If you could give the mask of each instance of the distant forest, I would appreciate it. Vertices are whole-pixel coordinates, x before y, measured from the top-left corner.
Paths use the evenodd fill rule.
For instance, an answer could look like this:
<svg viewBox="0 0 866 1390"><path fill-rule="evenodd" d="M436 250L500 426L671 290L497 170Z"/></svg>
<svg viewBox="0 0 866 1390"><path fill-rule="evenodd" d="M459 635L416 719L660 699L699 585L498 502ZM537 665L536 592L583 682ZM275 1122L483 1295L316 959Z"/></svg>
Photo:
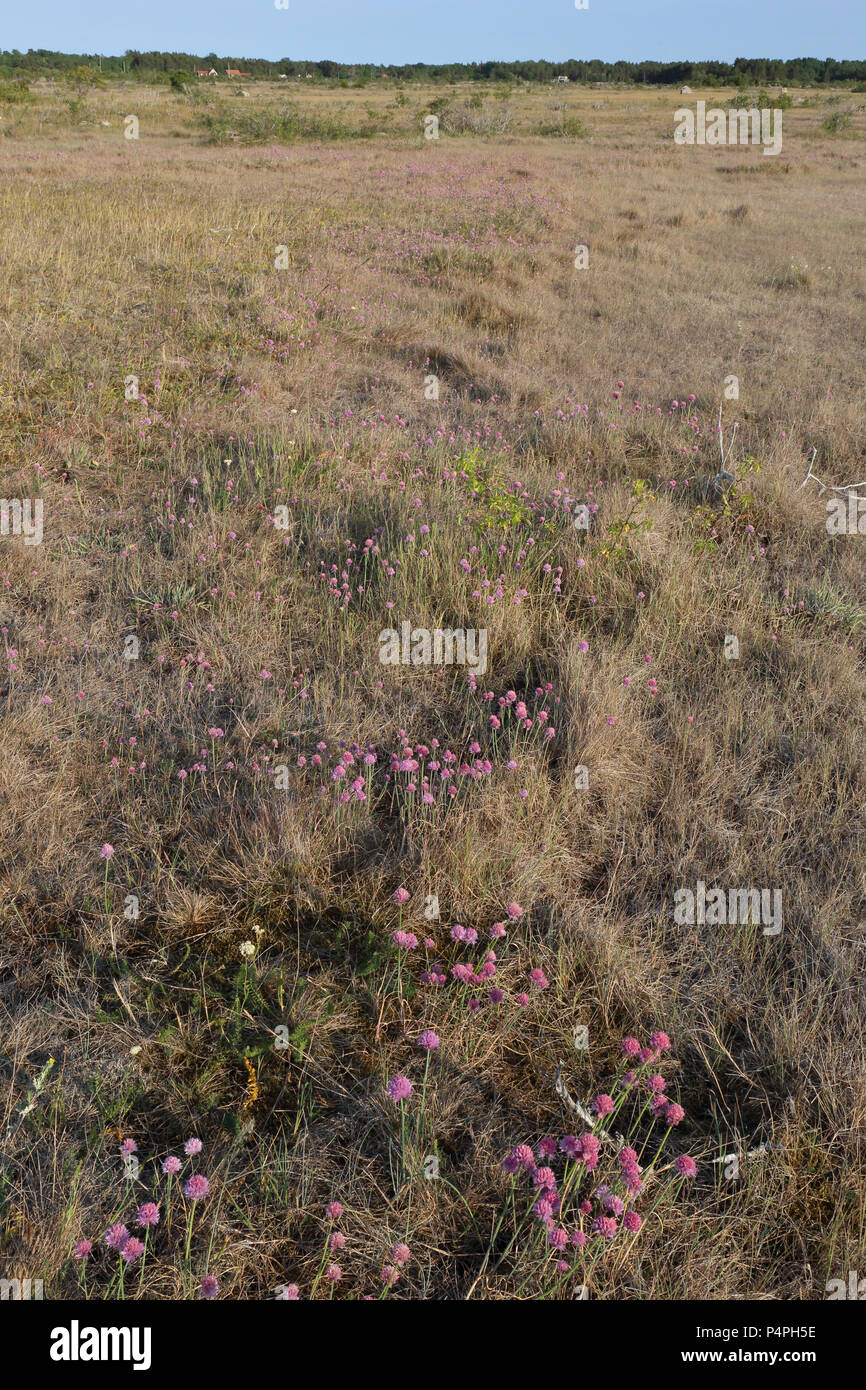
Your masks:
<svg viewBox="0 0 866 1390"><path fill-rule="evenodd" d="M543 60L494 61L475 63L379 65L375 64L346 64L328 60L313 62L285 58L280 61L183 53L127 51L123 56L68 54L42 49L24 52L0 50L0 79L67 76L84 81L91 71L95 78L121 76L148 81L170 81L173 75L193 74L196 69L215 69L221 77L229 66L257 78L299 77L360 87L384 77L402 82L549 82L563 76L574 82L614 82L656 84L734 85L765 84L795 86L866 81L866 59L841 61L832 58L760 59L738 58L732 63L714 61L634 62L571 59L560 63Z"/></svg>

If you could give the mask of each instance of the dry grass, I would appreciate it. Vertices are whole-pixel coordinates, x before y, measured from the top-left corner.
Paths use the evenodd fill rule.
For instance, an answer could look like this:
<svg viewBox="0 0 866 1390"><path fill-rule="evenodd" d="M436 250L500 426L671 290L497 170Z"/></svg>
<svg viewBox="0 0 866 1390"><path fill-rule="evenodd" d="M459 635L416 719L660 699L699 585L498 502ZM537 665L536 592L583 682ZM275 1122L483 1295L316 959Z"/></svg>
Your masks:
<svg viewBox="0 0 866 1390"><path fill-rule="evenodd" d="M668 1029L675 1053L662 1068L687 1117L665 1140L637 1237L618 1237L573 1274L595 1298L823 1298L826 1280L863 1267L863 1087L865 538L828 536L816 488L798 488L813 445L827 482L866 478L862 368L864 118L831 133L822 95L786 113L783 155L673 145L674 93L519 90L472 107L464 93L445 94L440 140L419 134L434 95L314 90L290 94L315 139L254 143L279 117L286 95L262 83L207 107L162 90L111 87L70 100L39 86L33 102L0 112L0 258L7 272L0 336L2 495L44 499L43 544L3 538L0 622L7 649L0 766L3 1277L43 1277L52 1297L74 1296L80 1274L69 1253L165 1187L152 1165L197 1133L212 1188L184 1257L185 1213L164 1214L144 1265L127 1271L126 1297L189 1297L207 1268L230 1298L260 1298L290 1281L315 1294L329 1199L345 1203L342 1297L374 1292L390 1245L406 1238L413 1256L391 1297L572 1297L528 1234L509 1250L505 1153L574 1126L552 1085L557 1063L581 1103L612 1084L622 1035ZM397 966L393 929L433 935L445 969L473 953L447 936L454 921L487 935L513 900L524 912L497 947L503 1004L470 1011L468 988L422 985L417 951ZM381 666L378 632L406 618L416 626L487 628L489 667L474 692L459 668ZM672 894L697 882L784 891L784 929L675 925ZM387 772L404 730L411 745L440 743L471 763L473 739L492 768L428 807ZM550 744L531 731L491 734L484 694L549 688ZM425 1128L401 1168L399 1118L383 1086L398 1071L413 1078L412 1125L420 1112L422 1027L442 1035L425 1094ZM364 799L341 806L311 764L320 742L333 760L341 745L377 748ZM715 417L729 375L740 391L723 409L738 482L724 498L705 485L719 467ZM102 1254L89 1262L93 1297L118 1295L115 1267ZM138 1140L141 1178L125 1181L117 1133ZM777 1144L726 1180L720 1154ZM671 1183L669 1162L686 1151L700 1162L694 1184ZM597 503L588 534L572 528L568 506ZM580 139L534 133L572 120L588 130ZM517 1007L533 967L551 984ZM440 1181L418 1177L427 1152L439 1157ZM121 136L129 109L140 116L139 141ZM725 635L739 637L739 660L724 659ZM574 269L575 245L589 247L589 269Z"/></svg>

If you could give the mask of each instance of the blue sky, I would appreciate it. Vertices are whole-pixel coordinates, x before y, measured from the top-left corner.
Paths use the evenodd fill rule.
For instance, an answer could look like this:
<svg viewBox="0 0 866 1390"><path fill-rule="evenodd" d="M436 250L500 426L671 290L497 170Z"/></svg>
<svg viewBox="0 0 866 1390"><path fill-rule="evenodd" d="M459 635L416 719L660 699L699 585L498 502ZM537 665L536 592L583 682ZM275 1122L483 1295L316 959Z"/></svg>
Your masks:
<svg viewBox="0 0 866 1390"><path fill-rule="evenodd" d="M70 52L121 53L127 49L208 52L235 56L381 62L437 62L519 58L631 60L732 59L738 56L866 58L866 5L863 0L693 0L591 0L587 10L576 11L573 0L289 0L288 10L276 10L274 0L65 0L39 0L26 6L0 0L0 49L47 48Z"/></svg>

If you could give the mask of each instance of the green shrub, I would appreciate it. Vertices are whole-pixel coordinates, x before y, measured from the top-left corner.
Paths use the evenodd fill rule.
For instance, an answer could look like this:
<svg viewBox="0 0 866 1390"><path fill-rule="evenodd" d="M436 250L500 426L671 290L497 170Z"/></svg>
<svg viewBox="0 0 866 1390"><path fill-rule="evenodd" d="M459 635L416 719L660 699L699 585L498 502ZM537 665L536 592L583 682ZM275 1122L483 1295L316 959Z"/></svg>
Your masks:
<svg viewBox="0 0 866 1390"><path fill-rule="evenodd" d="M25 81L20 79L10 82L0 82L0 103L13 104L25 103L33 99L32 93Z"/></svg>

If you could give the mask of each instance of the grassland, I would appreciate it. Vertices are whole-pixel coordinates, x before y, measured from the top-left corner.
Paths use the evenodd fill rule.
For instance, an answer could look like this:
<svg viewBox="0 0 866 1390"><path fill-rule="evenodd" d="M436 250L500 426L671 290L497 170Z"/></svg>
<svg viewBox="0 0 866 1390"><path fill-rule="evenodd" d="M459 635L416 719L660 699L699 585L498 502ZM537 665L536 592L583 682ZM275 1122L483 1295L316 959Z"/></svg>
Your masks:
<svg viewBox="0 0 866 1390"><path fill-rule="evenodd" d="M825 501L806 469L835 485L865 479L863 354L866 125L862 96L803 90L785 112L783 153L675 146L673 110L734 93L557 88L431 92L221 83L184 93L119 84L80 90L41 83L0 103L0 491L44 502L43 543L0 539L0 626L6 650L0 756L0 1016L3 1036L0 1267L4 1278L42 1277L51 1297L193 1298L207 1273L227 1298L260 1299L295 1284L303 1297L481 1298L822 1299L827 1280L864 1267L864 714L866 710L866 536L827 534ZM558 1063L574 1103L613 1091L616 1126L641 1157L640 1231L588 1236L557 1268L540 1223L522 1220L532 1180L501 1169L513 1147L586 1129L554 1086ZM381 664L379 633L402 623L487 631L487 670ZM784 927L676 925L673 893L696 884L782 890ZM686 1118L666 1127L620 1087L621 1039L663 1029L673 1046L651 1062ZM150 1199L162 1210L144 1255L126 1271L101 1238ZM207 1200L167 1194L161 1163L199 1136ZM395 1285L381 1280L396 1241L412 1250ZM587 1196L592 1174L561 1175L563 1194ZM718 407L733 483L719 486ZM405 1104L385 1094L396 1074L414 1083ZM672 1165L686 1154L699 1166L688 1181ZM432 1028L442 1045L425 1055L417 1038ZM439 115L439 139L423 138L426 114ZM137 1142L135 1179L118 1150Z"/></svg>

